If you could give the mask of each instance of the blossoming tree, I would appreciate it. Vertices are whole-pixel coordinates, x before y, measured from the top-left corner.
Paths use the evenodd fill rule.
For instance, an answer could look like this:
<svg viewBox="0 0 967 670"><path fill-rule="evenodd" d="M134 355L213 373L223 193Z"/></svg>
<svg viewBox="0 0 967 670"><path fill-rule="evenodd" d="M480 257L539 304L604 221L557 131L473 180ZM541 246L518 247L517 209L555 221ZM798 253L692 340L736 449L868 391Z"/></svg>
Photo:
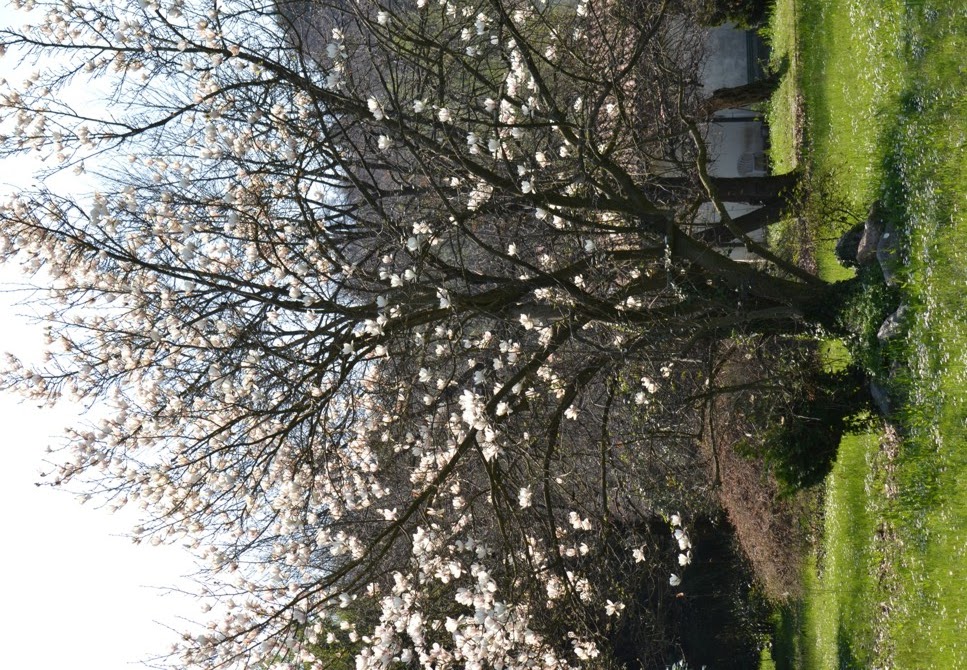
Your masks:
<svg viewBox="0 0 967 670"><path fill-rule="evenodd" d="M41 188L11 196L0 211L0 252L46 285L51 352L47 367L32 371L11 360L4 382L42 399L68 394L107 409L100 424L75 428L53 480L80 483L117 504L140 504L148 517L136 537L186 541L211 563L215 618L205 633L186 639L180 659L199 666L323 663L325 645L352 643L358 667L606 667L620 662L612 645L646 592L667 591L676 553L663 557L656 493L642 490L643 472L689 452L696 422L682 413L704 386L702 346L740 330L787 332L824 319L831 289L753 242L723 209L723 200L776 203L790 177L727 181L708 175L695 74L700 48L664 2L503 0L279 2L277 0L29 1L29 26L1 33L6 56L38 69L3 92L3 154L39 153L48 169L90 173L98 191L82 195ZM745 242L767 265L736 263L714 247L725 231ZM708 201L723 214L719 226L701 225L695 212ZM663 578L634 566L667 560Z"/></svg>

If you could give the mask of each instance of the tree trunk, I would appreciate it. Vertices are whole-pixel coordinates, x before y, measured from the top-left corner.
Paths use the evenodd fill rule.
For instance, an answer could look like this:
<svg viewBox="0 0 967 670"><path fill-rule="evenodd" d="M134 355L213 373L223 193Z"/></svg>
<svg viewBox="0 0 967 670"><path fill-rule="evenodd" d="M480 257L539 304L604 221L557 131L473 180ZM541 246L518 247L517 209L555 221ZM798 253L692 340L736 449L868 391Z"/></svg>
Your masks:
<svg viewBox="0 0 967 670"><path fill-rule="evenodd" d="M735 109L744 108L756 103L765 101L773 94L778 87L780 80L778 74L773 76L743 85L734 87L717 89L702 103L699 114L701 118L710 119L716 112L728 109Z"/></svg>
<svg viewBox="0 0 967 670"><path fill-rule="evenodd" d="M799 181L800 174L797 170L786 174L761 177L712 177L712 185L715 189L718 197L725 202L743 202L753 204L769 205L786 204L793 190Z"/></svg>
<svg viewBox="0 0 967 670"><path fill-rule="evenodd" d="M715 189L717 197L724 202L737 202L764 205L786 205L801 176L800 171L796 170L785 174L753 177L711 177L711 185ZM652 180L649 185L667 191L680 191L687 188L694 189L696 183L689 177L663 177Z"/></svg>
<svg viewBox="0 0 967 670"><path fill-rule="evenodd" d="M736 292L736 307L755 305L746 318L751 322L774 321L780 330L787 327L777 322L787 318L823 327L828 333L841 334L845 327L840 323L839 316L845 302L860 285L859 278L833 283L826 283L817 278L812 281L799 281L771 274L750 264L732 260L705 244L683 233L671 236L671 251L673 256L688 260L702 268L713 278L717 278ZM760 332L771 330L760 326Z"/></svg>
<svg viewBox="0 0 967 670"><path fill-rule="evenodd" d="M743 215L733 218L733 226L737 228L743 233L747 234L768 226L781 219L785 209L780 203L770 203ZM736 237L730 229L722 223L712 225L693 236L697 239L713 246L722 246L731 241Z"/></svg>

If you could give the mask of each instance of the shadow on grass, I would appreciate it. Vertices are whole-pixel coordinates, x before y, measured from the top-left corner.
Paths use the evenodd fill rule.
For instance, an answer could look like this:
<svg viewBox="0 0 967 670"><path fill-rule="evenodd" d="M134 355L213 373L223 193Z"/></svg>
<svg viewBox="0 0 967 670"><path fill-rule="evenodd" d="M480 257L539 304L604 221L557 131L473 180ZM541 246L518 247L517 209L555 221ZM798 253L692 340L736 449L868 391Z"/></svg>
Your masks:
<svg viewBox="0 0 967 670"><path fill-rule="evenodd" d="M799 647L804 618L804 609L801 601L795 601L776 608L774 616L774 630L772 641L771 655L776 670L796 670L802 667L802 655Z"/></svg>
<svg viewBox="0 0 967 670"><path fill-rule="evenodd" d="M838 666L839 670L866 670L867 666L863 664L857 659L852 647L853 635L841 622L837 630L837 636Z"/></svg>

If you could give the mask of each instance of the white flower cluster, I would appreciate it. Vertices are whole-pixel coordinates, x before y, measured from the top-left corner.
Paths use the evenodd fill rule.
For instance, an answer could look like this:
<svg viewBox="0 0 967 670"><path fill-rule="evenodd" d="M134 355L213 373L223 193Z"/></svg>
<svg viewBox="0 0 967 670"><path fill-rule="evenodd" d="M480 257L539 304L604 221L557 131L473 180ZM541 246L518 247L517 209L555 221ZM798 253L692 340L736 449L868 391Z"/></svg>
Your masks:
<svg viewBox="0 0 967 670"><path fill-rule="evenodd" d="M330 28L325 16L280 22L270 2L263 17L251 3L135 0L82 5L29 0L44 12L37 26L3 38L43 65L20 86L3 82L4 153L30 153L109 176L90 200L72 202L47 190L14 196L0 207L0 257L50 277L49 367L36 371L10 359L1 382L46 400L69 394L103 408L103 420L73 431L62 463L49 474L58 483L87 481L113 505L136 504L147 512L136 539L186 544L205 562L211 625L186 636L180 661L194 667L318 666L320 645L359 645L358 670L406 664L430 668L595 668L604 652L571 605L621 618L626 605L605 593L579 566L594 558L599 516L575 502L558 508L547 538L527 534L571 473L570 453L550 458L545 482L531 476L548 438L545 425L523 425L528 411L565 418L570 429L594 418L598 405L570 393L570 365L615 335L599 318L618 289L600 275L614 249L603 233L573 231L623 221L597 209L596 179L578 179L574 165L599 153L576 134L593 105L549 90L542 78L556 58L590 74L610 56L582 45L587 5L508 5L506 14L451 0L405 12L350 2L340 10L359 19L354 29ZM60 95L82 74L115 105L81 114ZM433 41L448 58L445 91L437 90L439 62L414 63ZM620 299L625 312L645 304L635 296ZM594 304L594 318L575 317L582 304ZM496 514L507 516L509 532L498 533ZM577 331L589 346L562 344ZM62 49L73 61L43 58ZM658 387L642 378L643 394Z"/></svg>
<svg viewBox="0 0 967 670"><path fill-rule="evenodd" d="M373 634L362 639L365 645L357 658L357 668L364 670L384 670L394 663L418 662L422 667L482 669L496 667L512 668L537 667L563 670L572 666L561 658L545 640L528 627L529 616L526 606L511 604L499 598L500 589L486 564L493 558L487 548L468 538L451 544L431 543L432 552L421 556L419 565L409 574L395 573L392 592L381 599L380 622ZM427 604L426 593L439 588L440 583L453 586L454 611L464 610L469 613L450 615L437 619L421 610ZM592 653L585 643L579 643L581 653L588 657ZM441 563L447 565L443 573L434 568ZM441 556L441 551L449 556L445 560Z"/></svg>
<svg viewBox="0 0 967 670"><path fill-rule="evenodd" d="M680 515L676 513L669 518L669 522L672 529L672 533L678 545L680 552L677 559L680 567L684 568L691 564L692 560L692 555L691 550L692 546L691 541L687 532L682 526L682 520ZM682 582L682 578L678 574L672 573L669 579L670 586L679 586Z"/></svg>

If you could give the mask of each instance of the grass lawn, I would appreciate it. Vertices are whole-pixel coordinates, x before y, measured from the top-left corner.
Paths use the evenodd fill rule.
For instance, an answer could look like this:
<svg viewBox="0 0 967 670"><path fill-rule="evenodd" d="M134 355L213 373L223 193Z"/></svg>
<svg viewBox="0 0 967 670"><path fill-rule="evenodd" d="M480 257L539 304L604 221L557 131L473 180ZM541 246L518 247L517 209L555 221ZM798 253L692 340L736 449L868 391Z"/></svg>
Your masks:
<svg viewBox="0 0 967 670"><path fill-rule="evenodd" d="M878 438L874 434L844 438L836 468L827 481L825 520L825 533L827 541L821 561L821 574L812 573L805 610L806 642L803 646L804 667L827 668L854 667L874 667L870 662L877 633L875 614L879 555L870 539L875 536L877 520L867 501L866 487L871 474L866 464L878 448ZM866 473L866 477L858 477L857 473Z"/></svg>
<svg viewBox="0 0 967 670"><path fill-rule="evenodd" d="M908 240L907 278L904 293L912 312L903 356L911 372L900 387L910 398L900 418L909 433L897 460L898 503L888 508L904 549L897 554L901 601L890 617L890 630L895 635L897 667L967 667L967 423L967 167L967 7L959 1L936 6L927 2L913 10L907 37L912 65L908 85L902 93L897 123L888 135L891 148L886 160L885 192L888 205L904 222Z"/></svg>
<svg viewBox="0 0 967 670"><path fill-rule="evenodd" d="M784 635L776 644L776 667L835 668L967 668L967 393L967 54L967 6L959 0L779 0L771 25L774 55L793 59L788 80L774 98L769 114L773 127L773 162L779 169L805 160L813 173L829 176L838 194L862 214L873 200L880 199L902 240L904 268L900 291L908 310L906 337L879 352L883 380L902 401L894 417L903 437L872 434L845 438L826 488L823 539L806 572L807 598L783 613ZM819 270L830 276L829 242L817 249ZM777 138L780 134L792 138L804 132L800 155ZM802 117L806 128L795 127Z"/></svg>

